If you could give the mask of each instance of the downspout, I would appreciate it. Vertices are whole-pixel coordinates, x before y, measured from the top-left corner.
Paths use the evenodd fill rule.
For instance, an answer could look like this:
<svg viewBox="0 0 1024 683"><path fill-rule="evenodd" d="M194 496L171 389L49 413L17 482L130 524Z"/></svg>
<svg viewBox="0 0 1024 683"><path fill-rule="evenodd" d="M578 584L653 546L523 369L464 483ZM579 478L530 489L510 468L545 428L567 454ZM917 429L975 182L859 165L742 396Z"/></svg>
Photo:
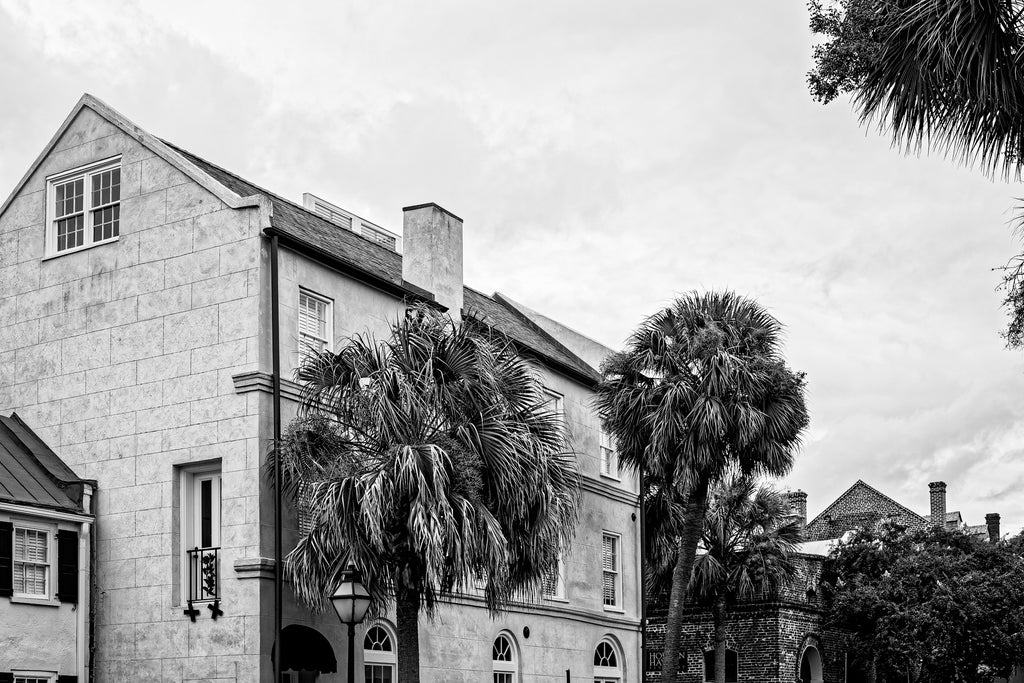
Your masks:
<svg viewBox="0 0 1024 683"><path fill-rule="evenodd" d="M282 556L282 514L281 469L280 461L275 453L274 464L274 643L273 653L274 681L280 680L282 648L280 636L282 631L283 587ZM271 239L271 261L270 265L272 321L273 431L274 447L276 450L281 438L281 391L280 368L279 290L278 285L278 238L275 234Z"/></svg>
<svg viewBox="0 0 1024 683"><path fill-rule="evenodd" d="M646 565L646 545L645 490L645 476L642 458L639 468L639 489L640 551L640 583L641 593L640 597L641 605L641 683L646 683L647 678L648 656L647 621L647 588Z"/></svg>
<svg viewBox="0 0 1024 683"><path fill-rule="evenodd" d="M91 583L94 567L92 561L92 521L82 521L78 546L78 598L76 621L76 667L78 680L84 683L91 682L91 614L92 608ZM92 485L83 484L83 508L88 514L92 514Z"/></svg>

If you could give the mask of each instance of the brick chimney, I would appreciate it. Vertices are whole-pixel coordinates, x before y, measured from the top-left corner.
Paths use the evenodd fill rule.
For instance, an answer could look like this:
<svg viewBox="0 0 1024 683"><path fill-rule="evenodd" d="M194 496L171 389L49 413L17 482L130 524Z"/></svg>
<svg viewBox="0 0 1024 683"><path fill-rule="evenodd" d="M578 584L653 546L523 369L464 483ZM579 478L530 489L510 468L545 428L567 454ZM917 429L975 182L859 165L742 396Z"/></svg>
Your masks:
<svg viewBox="0 0 1024 683"><path fill-rule="evenodd" d="M788 501L791 507L793 516L797 517L801 528L805 527L807 522L807 494L801 490L797 490L784 494Z"/></svg>
<svg viewBox="0 0 1024 683"><path fill-rule="evenodd" d="M945 528L946 522L946 486L945 482L935 482L929 483L930 497L930 517L932 524Z"/></svg>
<svg viewBox="0 0 1024 683"><path fill-rule="evenodd" d="M1000 530L1000 515L997 513L988 513L985 518L989 539L991 543L996 543L1001 539Z"/></svg>
<svg viewBox="0 0 1024 683"><path fill-rule="evenodd" d="M434 203L403 207L403 279L432 293L438 302L447 308L450 315L456 320L460 320L463 303L463 220Z"/></svg>

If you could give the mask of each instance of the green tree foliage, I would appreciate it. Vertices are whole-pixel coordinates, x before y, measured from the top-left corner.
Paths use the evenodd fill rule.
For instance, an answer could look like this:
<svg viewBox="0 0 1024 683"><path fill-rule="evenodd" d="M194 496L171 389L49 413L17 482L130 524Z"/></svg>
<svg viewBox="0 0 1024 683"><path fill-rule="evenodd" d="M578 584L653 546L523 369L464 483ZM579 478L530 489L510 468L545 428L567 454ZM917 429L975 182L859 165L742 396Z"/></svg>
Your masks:
<svg viewBox="0 0 1024 683"><path fill-rule="evenodd" d="M829 623L851 633L846 644L852 666L874 674L878 682L955 681L966 683L992 683L994 676L1008 677L1013 665L1024 660L1024 564L1018 546L1011 543L991 544L963 532L935 528L911 533L896 525L887 525L878 530L862 530L835 548L824 565L822 583L829 606Z"/></svg>
<svg viewBox="0 0 1024 683"><path fill-rule="evenodd" d="M908 152L934 148L967 164L976 164L989 173L1019 179L1023 156L1024 144L1024 3L1020 0L838 0L828 3L810 0L810 29L827 40L814 48L815 67L808 75L809 88L814 99L827 103L844 93L851 93L862 124L876 123L890 134L895 144ZM1017 255L1003 269L1004 306L1011 317L1004 335L1011 349L1024 346L1024 255ZM1024 217L1024 213L1018 213L1018 225Z"/></svg>
<svg viewBox="0 0 1024 683"><path fill-rule="evenodd" d="M666 683L678 681L677 663L683 611L699 538L703 531L709 488L733 467L745 475L780 476L788 472L808 420L804 398L804 376L787 368L781 354L780 323L756 302L731 292L688 293L642 323L629 339L625 351L611 355L602 368L605 377L598 389L597 405L607 430L616 438L621 463L634 471L643 469L647 549L652 575L671 575L662 678Z"/></svg>
<svg viewBox="0 0 1024 683"><path fill-rule="evenodd" d="M390 339L380 342L368 337L352 337L338 352L312 355L297 373L302 386L302 413L275 454L281 460L283 488L310 524L287 559L286 572L300 601L322 610L349 561L362 571L378 612L393 602L398 622L399 679L411 683L419 680L417 617L422 610L431 615L438 600L482 583L489 608L499 610L515 597L539 596L542 579L574 535L580 498L580 481L574 454L568 451L564 421L548 407L539 379L511 345L470 322L461 326L427 308L414 308L392 327Z"/></svg>
<svg viewBox="0 0 1024 683"><path fill-rule="evenodd" d="M751 478L733 475L716 484L711 494L701 541L703 552L698 554L694 564L690 591L712 608L715 642L715 683L725 683L726 669L726 639L725 620L728 607L738 599L767 598L777 593L794 575L795 568L790 558L801 538L801 524L792 518L790 504L782 494L766 486L759 486Z"/></svg>

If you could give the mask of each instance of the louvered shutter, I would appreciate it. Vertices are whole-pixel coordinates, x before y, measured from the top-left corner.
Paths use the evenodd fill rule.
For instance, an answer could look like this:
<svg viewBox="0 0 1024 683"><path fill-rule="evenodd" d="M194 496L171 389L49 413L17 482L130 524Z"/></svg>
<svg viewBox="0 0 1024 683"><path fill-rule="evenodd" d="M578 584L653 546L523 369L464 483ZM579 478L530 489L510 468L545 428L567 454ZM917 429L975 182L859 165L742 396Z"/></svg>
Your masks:
<svg viewBox="0 0 1024 683"><path fill-rule="evenodd" d="M0 522L0 597L10 597L13 593L13 526L11 522ZM4 680L0 677L0 683ZM0 672L0 676L4 675Z"/></svg>
<svg viewBox="0 0 1024 683"><path fill-rule="evenodd" d="M78 577L79 565L78 532L69 530L59 530L57 534L57 597L61 602L78 603Z"/></svg>

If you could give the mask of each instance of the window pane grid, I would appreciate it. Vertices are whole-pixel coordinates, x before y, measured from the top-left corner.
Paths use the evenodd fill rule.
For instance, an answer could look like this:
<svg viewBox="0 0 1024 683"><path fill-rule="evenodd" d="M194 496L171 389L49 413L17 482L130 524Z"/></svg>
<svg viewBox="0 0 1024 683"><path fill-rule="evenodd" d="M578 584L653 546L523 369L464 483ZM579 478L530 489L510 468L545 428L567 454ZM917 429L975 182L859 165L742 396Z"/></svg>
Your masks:
<svg viewBox="0 0 1024 683"><path fill-rule="evenodd" d="M67 251L118 237L120 218L120 190L121 170L118 165L94 172L84 172L77 176L52 183L53 212L49 217L54 232L46 239L53 240L48 247L56 252Z"/></svg>
<svg viewBox="0 0 1024 683"><path fill-rule="evenodd" d="M365 683L392 683L393 679L393 667L390 665L375 664L371 665L367 664L364 668L364 677Z"/></svg>
<svg viewBox="0 0 1024 683"><path fill-rule="evenodd" d="M16 528L14 536L13 571L13 587L15 593L47 597L47 584L49 567L48 546L48 532L31 529Z"/></svg>
<svg viewBox="0 0 1024 683"><path fill-rule="evenodd" d="M604 606L617 606L618 558L617 546L618 542L618 537L605 534L602 540L602 568L603 572L602 583L602 598Z"/></svg>

